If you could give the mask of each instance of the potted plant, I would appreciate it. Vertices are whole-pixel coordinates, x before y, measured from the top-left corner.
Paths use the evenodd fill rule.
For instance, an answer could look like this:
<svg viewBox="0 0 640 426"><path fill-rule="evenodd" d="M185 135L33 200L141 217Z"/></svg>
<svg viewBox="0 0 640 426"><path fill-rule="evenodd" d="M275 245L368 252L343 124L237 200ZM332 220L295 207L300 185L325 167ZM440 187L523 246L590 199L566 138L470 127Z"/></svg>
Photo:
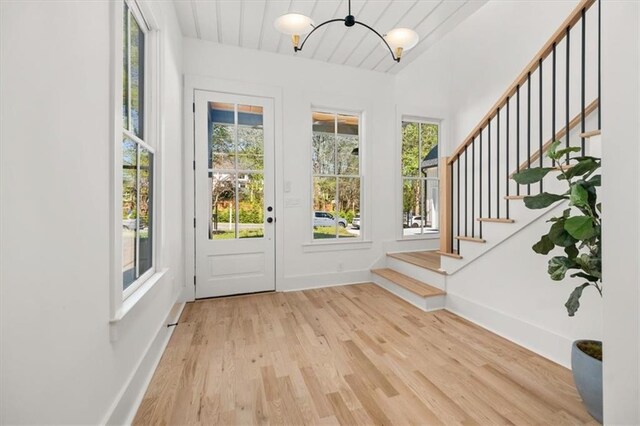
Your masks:
<svg viewBox="0 0 640 426"><path fill-rule="evenodd" d="M585 289L592 288L602 297L601 260L601 204L597 198L597 189L601 184L601 175L597 173L601 163L599 158L588 156L575 156L582 149L575 147L559 148L561 142L557 141L550 145L546 155L556 163L557 167L542 167L526 169L515 174L513 178L518 184L525 185L539 182L550 172L559 170L558 180L567 182L568 190L560 195L546 192L524 197L524 204L531 209L542 209L562 200L569 200L569 206L560 216L549 219L550 229L532 248L536 253L547 255L558 246L564 250L564 255L557 255L550 258L548 264L548 274L552 280L559 281L568 277L585 280L571 292L565 305L569 316L574 316L580 306L580 299ZM577 340L572 345L572 370L576 386L590 414L598 421L602 423L602 342L589 340Z"/></svg>

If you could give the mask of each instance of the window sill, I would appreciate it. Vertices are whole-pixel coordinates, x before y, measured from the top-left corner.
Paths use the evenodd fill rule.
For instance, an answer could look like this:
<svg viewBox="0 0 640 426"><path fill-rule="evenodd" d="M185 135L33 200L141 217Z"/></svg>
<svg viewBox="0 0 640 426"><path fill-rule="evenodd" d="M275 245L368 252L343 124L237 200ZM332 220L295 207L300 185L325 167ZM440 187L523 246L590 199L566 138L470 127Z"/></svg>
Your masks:
<svg viewBox="0 0 640 426"><path fill-rule="evenodd" d="M157 272L151 276L138 288L131 295L125 299L110 320L110 324L116 324L125 318L125 317L146 294L160 281L167 272L168 267Z"/></svg>
<svg viewBox="0 0 640 426"><path fill-rule="evenodd" d="M425 240L430 240L439 239L440 237L440 233L435 233L431 234L427 234L415 236L411 236L401 237L395 240L399 242L404 241Z"/></svg>
<svg viewBox="0 0 640 426"><path fill-rule="evenodd" d="M303 244L303 252L307 253L352 250L361 250L370 249L374 245L372 241L359 240L357 241L342 241L320 242L309 243Z"/></svg>

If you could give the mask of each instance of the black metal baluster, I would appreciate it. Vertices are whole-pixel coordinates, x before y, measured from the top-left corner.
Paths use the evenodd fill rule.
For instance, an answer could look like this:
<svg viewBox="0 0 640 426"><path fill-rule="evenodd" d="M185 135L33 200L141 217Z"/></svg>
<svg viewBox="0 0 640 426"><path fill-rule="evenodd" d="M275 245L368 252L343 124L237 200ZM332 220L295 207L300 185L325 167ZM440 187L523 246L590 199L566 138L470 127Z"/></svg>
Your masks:
<svg viewBox="0 0 640 426"><path fill-rule="evenodd" d="M456 159L457 171L457 235L461 235L460 228L460 216L461 218L460 211L460 156L458 155ZM458 238L457 243L457 251L459 255L460 249L460 241Z"/></svg>
<svg viewBox="0 0 640 426"><path fill-rule="evenodd" d="M517 97L516 106L516 160L517 172L521 171L520 170L520 111L520 85L517 85L516 93ZM520 196L520 185L516 183L516 195Z"/></svg>
<svg viewBox="0 0 640 426"><path fill-rule="evenodd" d="M497 146L496 147L496 200L497 204L496 209L496 217L499 218L500 216L500 183L499 185L500 179L500 108L496 109L497 123L497 127L496 134L497 132L496 142Z"/></svg>
<svg viewBox="0 0 640 426"><path fill-rule="evenodd" d="M482 171L483 167L483 144L482 129L480 129L479 136L479 214L478 218L482 218L483 206L483 175ZM483 224L480 220L479 227L479 237L482 238L483 234Z"/></svg>
<svg viewBox="0 0 640 426"><path fill-rule="evenodd" d="M465 227L464 225L465 232L464 234L466 238L468 235L468 178L468 156L467 151L468 145L466 145L464 150L465 172L464 192L465 196L464 198L465 202L464 210L465 214Z"/></svg>
<svg viewBox="0 0 640 426"><path fill-rule="evenodd" d="M488 207L487 205L488 213L487 217L492 218L491 211L491 118L488 121L488 128L487 132L488 134L487 139L488 152L487 157L488 163L487 168L488 170L487 175L487 189L488 187L487 193Z"/></svg>
<svg viewBox="0 0 640 426"><path fill-rule="evenodd" d="M586 132L586 118L585 114L586 100L586 9L583 7L581 15L582 30L581 39L581 133ZM581 152L584 157L585 154L585 145L586 139L581 136Z"/></svg>
<svg viewBox="0 0 640 426"><path fill-rule="evenodd" d="M570 145L570 132L569 128L570 120L570 60L570 29L571 28L567 27L566 32L566 91L565 89L566 94L565 127L565 131L566 147L568 148ZM566 161L569 162L569 152L566 156Z"/></svg>
<svg viewBox="0 0 640 426"><path fill-rule="evenodd" d="M509 211L509 204L510 182L509 156L510 154L509 150L510 128L510 97L507 97L506 102L506 181L505 185L506 193L506 217L508 220L510 216Z"/></svg>
<svg viewBox="0 0 640 426"><path fill-rule="evenodd" d="M531 168L531 74L532 73L528 72L527 81L527 169ZM527 186L527 195L531 195L531 186L529 183Z"/></svg>
<svg viewBox="0 0 640 426"><path fill-rule="evenodd" d="M475 238L475 137L473 137L471 146L472 150L472 169L471 178L472 182L471 199L471 209L472 213L471 222L471 236Z"/></svg>
<svg viewBox="0 0 640 426"><path fill-rule="evenodd" d="M543 64L542 59L539 59L539 167L543 167L543 110ZM541 180L539 184L540 188L540 193L544 192L543 191L543 180Z"/></svg>
<svg viewBox="0 0 640 426"><path fill-rule="evenodd" d="M551 128L552 126L551 132L552 130L551 142L555 141L556 135L556 43L554 43L552 50L552 121ZM552 160L552 165L554 168L556 164L555 160Z"/></svg>

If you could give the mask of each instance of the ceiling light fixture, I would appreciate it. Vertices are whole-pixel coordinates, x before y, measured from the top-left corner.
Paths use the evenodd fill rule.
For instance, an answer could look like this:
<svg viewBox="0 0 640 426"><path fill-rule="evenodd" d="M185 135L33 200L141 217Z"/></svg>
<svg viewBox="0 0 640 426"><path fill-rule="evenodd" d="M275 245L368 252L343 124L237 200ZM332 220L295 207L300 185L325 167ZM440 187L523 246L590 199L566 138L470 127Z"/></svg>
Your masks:
<svg viewBox="0 0 640 426"><path fill-rule="evenodd" d="M399 62L403 53L416 46L418 42L419 38L418 34L413 30L406 28L397 28L390 31L383 36L371 27L361 22L357 21L351 13L351 0L348 0L348 15L344 18L337 18L326 21L316 26L311 18L301 14L291 13L283 15L276 19L274 24L276 29L282 33L290 35L294 48L294 53L302 50L308 38L317 30L327 24L335 22L344 22L345 26L351 27L357 24L370 30L378 36L389 50L394 61ZM301 44L300 42L300 36L307 34Z"/></svg>

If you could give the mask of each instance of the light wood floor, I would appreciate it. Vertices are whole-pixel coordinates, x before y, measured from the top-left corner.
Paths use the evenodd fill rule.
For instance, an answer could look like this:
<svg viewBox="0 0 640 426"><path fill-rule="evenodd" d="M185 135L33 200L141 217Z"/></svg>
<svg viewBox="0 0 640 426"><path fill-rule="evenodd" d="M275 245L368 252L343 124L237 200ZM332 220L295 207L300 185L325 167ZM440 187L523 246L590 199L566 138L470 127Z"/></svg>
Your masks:
<svg viewBox="0 0 640 426"><path fill-rule="evenodd" d="M286 293L275 293L200 301L188 304L164 354L135 418L135 424L339 424L544 424L555 425L593 422L581 404L569 371L446 311L425 313L373 284L356 285Z"/></svg>

